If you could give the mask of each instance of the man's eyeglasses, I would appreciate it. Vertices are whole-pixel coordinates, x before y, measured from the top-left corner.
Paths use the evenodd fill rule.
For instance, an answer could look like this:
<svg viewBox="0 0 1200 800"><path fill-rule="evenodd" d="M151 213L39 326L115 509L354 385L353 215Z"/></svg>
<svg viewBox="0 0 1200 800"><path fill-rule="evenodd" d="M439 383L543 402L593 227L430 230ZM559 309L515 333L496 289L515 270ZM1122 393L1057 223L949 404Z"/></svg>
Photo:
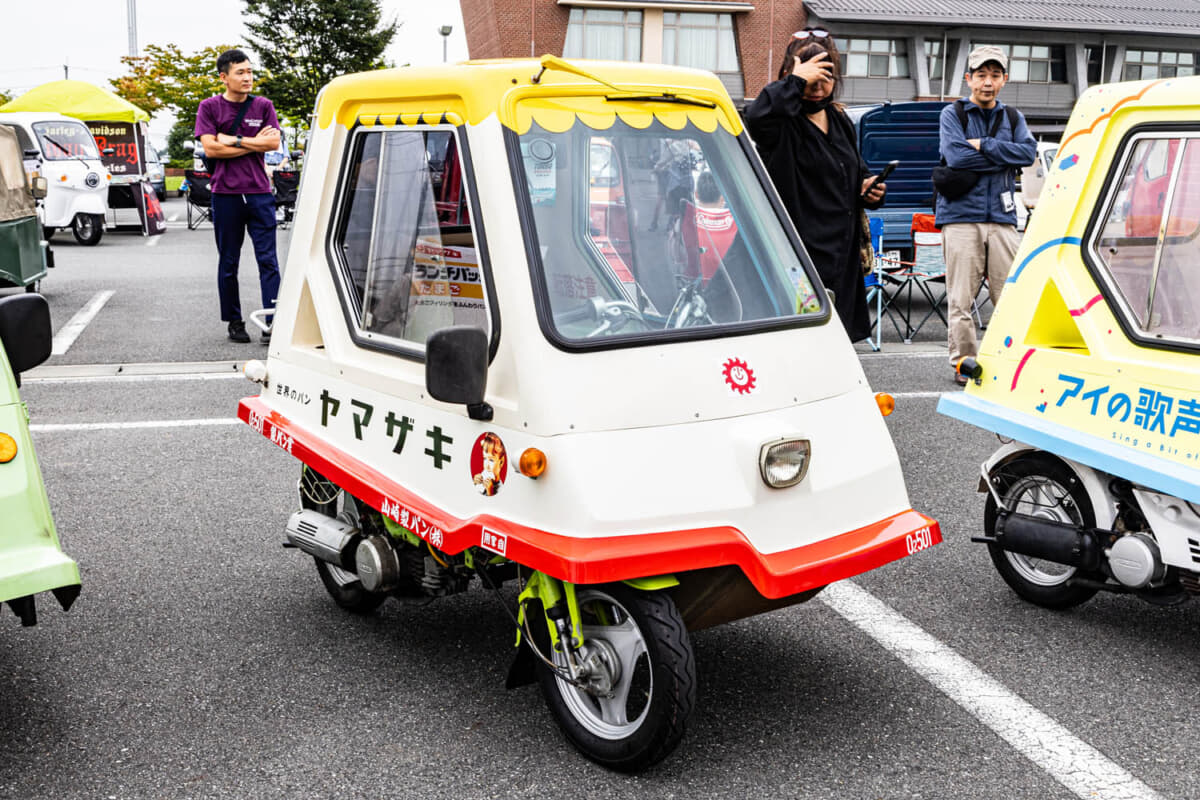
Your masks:
<svg viewBox="0 0 1200 800"><path fill-rule="evenodd" d="M829 37L831 35L829 31L817 28L819 29L809 29L798 31L793 34L793 39L802 40L810 38L810 37L822 39Z"/></svg>

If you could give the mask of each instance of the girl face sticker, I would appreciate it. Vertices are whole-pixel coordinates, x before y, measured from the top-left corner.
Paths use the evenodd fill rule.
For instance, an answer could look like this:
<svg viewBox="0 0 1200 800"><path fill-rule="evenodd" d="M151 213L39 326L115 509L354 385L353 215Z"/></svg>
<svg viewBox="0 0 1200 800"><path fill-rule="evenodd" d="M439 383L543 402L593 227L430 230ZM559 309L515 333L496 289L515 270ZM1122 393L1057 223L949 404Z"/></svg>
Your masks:
<svg viewBox="0 0 1200 800"><path fill-rule="evenodd" d="M487 432L478 437L473 446L470 461L470 467L476 491L485 496L493 496L499 491L507 477L507 454L504 446L497 433Z"/></svg>

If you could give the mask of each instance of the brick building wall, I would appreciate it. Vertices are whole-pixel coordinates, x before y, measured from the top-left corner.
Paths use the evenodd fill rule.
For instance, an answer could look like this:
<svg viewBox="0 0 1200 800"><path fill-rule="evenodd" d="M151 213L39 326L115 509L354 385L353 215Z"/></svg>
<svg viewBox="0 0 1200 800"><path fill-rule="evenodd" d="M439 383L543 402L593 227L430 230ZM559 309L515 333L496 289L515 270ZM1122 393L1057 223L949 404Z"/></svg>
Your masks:
<svg viewBox="0 0 1200 800"><path fill-rule="evenodd" d="M754 98L765 84L775 80L787 46L792 33L806 26L807 13L800 0L772 0L768 2L758 2L754 11L735 15L735 32L738 40L739 56L745 84L745 97Z"/></svg>
<svg viewBox="0 0 1200 800"><path fill-rule="evenodd" d="M547 53L561 56L566 34L569 7L558 5L554 0L460 0L469 55L473 59L506 58L526 58Z"/></svg>
<svg viewBox="0 0 1200 800"><path fill-rule="evenodd" d="M460 0L469 54L472 59L503 58L539 56L545 53L562 55L570 7L560 5L554 0ZM754 97L763 85L775 78L791 33L804 27L807 13L800 0L758 0L754 11L734 13L734 26L746 97ZM638 8L636 0L631 0L628 8Z"/></svg>

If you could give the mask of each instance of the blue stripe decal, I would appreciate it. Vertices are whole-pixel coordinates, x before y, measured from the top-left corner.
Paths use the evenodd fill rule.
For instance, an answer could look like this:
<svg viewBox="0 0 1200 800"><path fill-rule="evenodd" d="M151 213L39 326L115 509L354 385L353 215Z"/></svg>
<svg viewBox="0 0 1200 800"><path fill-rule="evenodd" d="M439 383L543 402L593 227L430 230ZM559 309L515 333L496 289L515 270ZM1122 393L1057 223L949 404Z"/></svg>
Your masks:
<svg viewBox="0 0 1200 800"><path fill-rule="evenodd" d="M1048 241L1039 246L1025 258L1011 276L1007 279L1006 283L1015 283L1026 265L1042 252L1052 247L1063 245L1079 246L1082 243L1080 237L1061 237L1061 238Z"/></svg>
<svg viewBox="0 0 1200 800"><path fill-rule="evenodd" d="M939 413L1111 474L1194 503L1200 503L1200 470L1163 459L1052 423L961 392L942 394L937 407Z"/></svg>

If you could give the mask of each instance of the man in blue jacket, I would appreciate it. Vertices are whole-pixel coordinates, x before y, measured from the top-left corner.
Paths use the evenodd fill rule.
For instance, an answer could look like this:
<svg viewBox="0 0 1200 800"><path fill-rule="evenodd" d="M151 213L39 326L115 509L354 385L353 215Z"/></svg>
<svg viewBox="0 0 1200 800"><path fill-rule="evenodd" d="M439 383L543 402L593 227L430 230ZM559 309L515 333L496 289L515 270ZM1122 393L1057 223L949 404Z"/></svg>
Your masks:
<svg viewBox="0 0 1200 800"><path fill-rule="evenodd" d="M1031 164L1036 156L1036 143L1021 113L1000 103L997 96L1007 80L1008 56L997 46L984 45L974 48L968 56L965 80L972 93L943 109L940 118L940 152L948 167L977 173L979 179L966 193L951 200L939 192L936 204L936 223L942 231L946 267L948 310L948 344L951 365L956 365L961 358L977 354L978 345L971 313L973 301L986 274L993 307L998 303L1019 243L1016 227L1015 169ZM961 386L967 379L956 374L956 380Z"/></svg>

